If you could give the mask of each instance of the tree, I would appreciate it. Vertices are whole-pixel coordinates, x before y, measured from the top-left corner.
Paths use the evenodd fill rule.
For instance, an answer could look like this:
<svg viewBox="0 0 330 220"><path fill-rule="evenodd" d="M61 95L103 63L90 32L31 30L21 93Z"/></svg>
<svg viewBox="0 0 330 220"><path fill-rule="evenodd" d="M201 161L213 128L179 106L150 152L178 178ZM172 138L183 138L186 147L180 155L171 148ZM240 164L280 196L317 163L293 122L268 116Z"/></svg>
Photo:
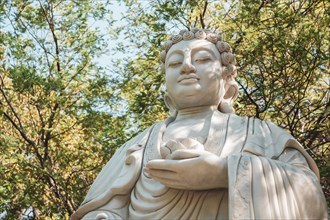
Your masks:
<svg viewBox="0 0 330 220"><path fill-rule="evenodd" d="M18 219L24 209L31 207L40 218L65 219L78 207L103 164L110 158L114 151L125 139L125 129L123 117L114 115L116 99L111 80L106 75L104 69L97 65L95 58L105 52L107 44L99 29L90 25L97 20L105 19L110 13L106 7L108 3L103 1L63 1L58 0L41 1L35 0L26 1L1 1L0 19L2 25L0 41L0 53L1 59L0 76L0 146L2 154L0 165L0 213L5 213L9 219Z"/></svg>

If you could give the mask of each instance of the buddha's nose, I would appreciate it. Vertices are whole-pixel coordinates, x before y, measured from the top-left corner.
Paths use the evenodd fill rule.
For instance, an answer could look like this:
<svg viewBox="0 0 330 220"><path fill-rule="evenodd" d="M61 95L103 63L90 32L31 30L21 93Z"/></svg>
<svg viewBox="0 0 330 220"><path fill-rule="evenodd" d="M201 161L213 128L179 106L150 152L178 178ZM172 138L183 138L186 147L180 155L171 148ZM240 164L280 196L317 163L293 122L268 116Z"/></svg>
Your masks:
<svg viewBox="0 0 330 220"><path fill-rule="evenodd" d="M189 59L185 59L182 65L181 70L181 74L185 74L194 73L196 72L196 69L194 65L192 65Z"/></svg>

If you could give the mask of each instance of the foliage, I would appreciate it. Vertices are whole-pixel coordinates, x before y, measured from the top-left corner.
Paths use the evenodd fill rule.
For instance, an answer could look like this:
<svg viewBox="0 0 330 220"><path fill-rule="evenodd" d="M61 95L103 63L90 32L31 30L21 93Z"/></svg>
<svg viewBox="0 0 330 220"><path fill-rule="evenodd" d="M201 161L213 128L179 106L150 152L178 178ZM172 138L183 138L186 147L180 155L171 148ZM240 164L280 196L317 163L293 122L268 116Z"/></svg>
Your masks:
<svg viewBox="0 0 330 220"><path fill-rule="evenodd" d="M95 63L94 58L104 53L107 46L105 39L97 28L91 27L90 23L102 19L109 15L105 2L95 1L24 1L14 0L1 2L0 19L2 23L0 51L1 60L0 73L0 146L2 154L0 165L0 212L6 212L9 219L18 219L24 209L32 207L36 210L40 218L65 219L77 208L82 201L88 188L95 178L100 169L112 155L116 147L122 143L125 138L125 129L123 117L115 117L110 113L116 111L114 92L111 80L105 74L105 70ZM100 110L99 106L109 106L104 111Z"/></svg>

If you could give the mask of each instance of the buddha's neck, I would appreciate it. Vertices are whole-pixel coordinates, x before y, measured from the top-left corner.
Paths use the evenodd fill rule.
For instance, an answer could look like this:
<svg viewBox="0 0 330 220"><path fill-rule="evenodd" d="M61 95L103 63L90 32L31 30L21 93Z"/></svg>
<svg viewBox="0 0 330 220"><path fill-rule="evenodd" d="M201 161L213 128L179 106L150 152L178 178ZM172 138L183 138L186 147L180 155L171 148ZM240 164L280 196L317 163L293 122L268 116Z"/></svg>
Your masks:
<svg viewBox="0 0 330 220"><path fill-rule="evenodd" d="M175 120L178 121L178 120L182 120L196 118L205 118L213 114L213 112L217 110L217 106L199 106L197 107L192 107L179 110Z"/></svg>

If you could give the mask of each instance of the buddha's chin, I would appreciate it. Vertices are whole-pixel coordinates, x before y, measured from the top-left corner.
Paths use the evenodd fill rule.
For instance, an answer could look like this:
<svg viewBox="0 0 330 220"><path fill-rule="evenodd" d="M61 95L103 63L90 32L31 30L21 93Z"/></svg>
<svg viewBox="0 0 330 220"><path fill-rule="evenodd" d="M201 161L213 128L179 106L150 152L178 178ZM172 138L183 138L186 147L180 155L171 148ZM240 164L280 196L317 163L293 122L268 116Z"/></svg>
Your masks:
<svg viewBox="0 0 330 220"><path fill-rule="evenodd" d="M188 79L184 81L182 81L178 84L177 85L175 91L176 95L182 97L196 96L197 95L201 92L202 89L200 83L199 85L198 81L194 81L194 79Z"/></svg>

